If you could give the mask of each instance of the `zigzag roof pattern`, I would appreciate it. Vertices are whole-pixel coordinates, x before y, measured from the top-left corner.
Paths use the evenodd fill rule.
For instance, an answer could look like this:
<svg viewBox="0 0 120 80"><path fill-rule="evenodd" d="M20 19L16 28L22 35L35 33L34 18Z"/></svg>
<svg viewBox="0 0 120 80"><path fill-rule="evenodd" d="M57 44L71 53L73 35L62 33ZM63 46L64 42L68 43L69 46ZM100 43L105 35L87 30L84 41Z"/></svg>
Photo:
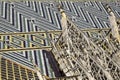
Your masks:
<svg viewBox="0 0 120 80"><path fill-rule="evenodd" d="M62 30L61 25L60 18L61 20L60 14L57 9L58 2L49 2L32 1L14 2L7 2L1 1L0 4L0 32L28 32L32 31L51 30ZM80 28L105 28L109 27L108 15L106 11L103 6L105 3L95 1L93 2L90 1L86 2L80 2L64 1L60 1L59 4L61 4L63 6L66 13L69 18ZM56 71L54 74L54 69L51 69L50 65L55 65L50 63L49 58L50 57L48 53L48 52L41 50L34 50L32 51L27 51L21 52L22 56L26 58L30 61L31 61L30 55L31 56L32 56L34 60L34 61L41 69L43 74L52 77L59 76L62 74L55 74L60 71ZM108 3L112 8L115 13L116 17L120 17L120 3L110 2L112 3ZM0 43L0 47L3 47L3 43L1 41ZM28 46L27 45L27 40L24 45ZM3 55L8 57L10 56L5 54ZM9 55L15 56L16 56L15 54L11 54ZM25 65L25 63L20 62L20 63Z"/></svg>

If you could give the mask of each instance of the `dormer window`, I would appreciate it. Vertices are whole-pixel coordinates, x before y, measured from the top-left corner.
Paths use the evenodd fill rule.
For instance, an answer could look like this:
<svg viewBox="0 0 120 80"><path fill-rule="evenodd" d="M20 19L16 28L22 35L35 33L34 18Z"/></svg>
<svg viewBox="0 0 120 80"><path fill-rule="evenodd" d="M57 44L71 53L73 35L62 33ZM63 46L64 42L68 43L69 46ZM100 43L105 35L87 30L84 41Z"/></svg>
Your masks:
<svg viewBox="0 0 120 80"><path fill-rule="evenodd" d="M55 5L52 3L49 4L51 8L52 7Z"/></svg>
<svg viewBox="0 0 120 80"><path fill-rule="evenodd" d="M77 21L75 16L72 16L72 21Z"/></svg>
<svg viewBox="0 0 120 80"><path fill-rule="evenodd" d="M15 6L13 2L10 3L10 4L13 8Z"/></svg>
<svg viewBox="0 0 120 80"><path fill-rule="evenodd" d="M35 18L31 18L31 22L34 23L35 23Z"/></svg>

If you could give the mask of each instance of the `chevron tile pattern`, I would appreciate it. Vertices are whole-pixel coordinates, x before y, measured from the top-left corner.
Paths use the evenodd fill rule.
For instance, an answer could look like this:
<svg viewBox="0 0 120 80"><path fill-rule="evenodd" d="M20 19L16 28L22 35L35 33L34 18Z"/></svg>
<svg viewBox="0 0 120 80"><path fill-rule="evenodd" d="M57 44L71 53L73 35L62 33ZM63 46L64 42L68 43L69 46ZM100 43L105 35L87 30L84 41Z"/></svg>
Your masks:
<svg viewBox="0 0 120 80"><path fill-rule="evenodd" d="M49 2L31 1L11 2L7 2L1 1L0 4L0 31L1 33L10 32L28 32L35 31L54 30L62 30L60 20L61 19L60 14L57 9L57 5L60 4L63 6L66 13L71 20L80 28L105 28L109 27L108 15L105 9L104 10L104 5L107 3L98 2L94 1L94 2L89 1L87 2L77 2L67 1L53 2ZM50 77L60 76L63 74L59 73L58 74L59 70L53 58L50 53L44 50L30 50L32 51L27 51L19 52L22 58L23 57L24 57L28 59L28 61L31 61L31 59L40 67L42 74L47 75ZM110 2L112 3L108 3L112 8L115 13L116 17L120 17L120 3ZM3 45L3 42L0 42L0 46L2 49ZM28 46L28 44L26 40L24 46ZM11 55L16 56L18 55L12 53ZM27 37L31 40L31 36ZM7 36L4 40L8 40ZM9 56L4 54L4 56L10 57ZM23 64L26 64L24 61ZM19 36L18 39L20 38ZM18 44L17 42L16 44ZM47 46L47 43L46 44Z"/></svg>

